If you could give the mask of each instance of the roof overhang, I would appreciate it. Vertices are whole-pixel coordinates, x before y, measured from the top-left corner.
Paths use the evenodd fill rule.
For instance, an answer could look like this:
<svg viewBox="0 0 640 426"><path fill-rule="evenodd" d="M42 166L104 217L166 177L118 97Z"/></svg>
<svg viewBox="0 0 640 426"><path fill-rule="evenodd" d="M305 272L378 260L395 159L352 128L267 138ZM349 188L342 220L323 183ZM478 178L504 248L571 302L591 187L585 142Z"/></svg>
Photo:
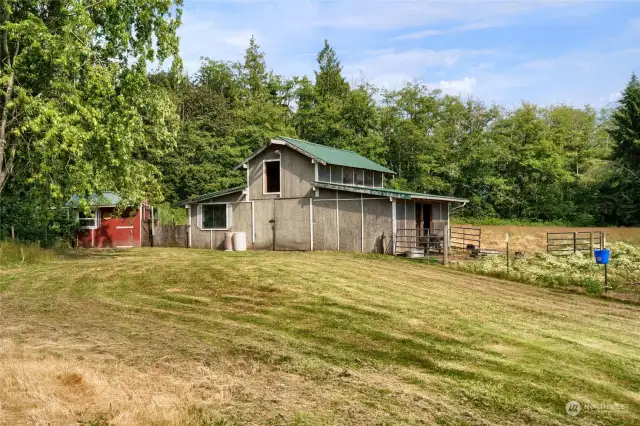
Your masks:
<svg viewBox="0 0 640 426"><path fill-rule="evenodd" d="M238 170L241 168L245 167L248 162L263 152L272 145L281 145L286 146L313 160L317 161L319 164L326 165L327 163L319 158L300 148L294 145L282 140L278 139L272 139L271 141L255 152L249 157L236 166L233 170Z"/></svg>
<svg viewBox="0 0 640 426"><path fill-rule="evenodd" d="M413 200L425 200L447 202L467 204L468 200L466 199L428 194L414 193L381 188L372 188L321 182L313 182L313 186L319 188L357 193L387 197L398 199Z"/></svg>
<svg viewBox="0 0 640 426"><path fill-rule="evenodd" d="M239 192L244 191L248 186L244 185L212 193L205 194L191 199L182 201L178 203L178 206L184 207L184 206L219 197Z"/></svg>

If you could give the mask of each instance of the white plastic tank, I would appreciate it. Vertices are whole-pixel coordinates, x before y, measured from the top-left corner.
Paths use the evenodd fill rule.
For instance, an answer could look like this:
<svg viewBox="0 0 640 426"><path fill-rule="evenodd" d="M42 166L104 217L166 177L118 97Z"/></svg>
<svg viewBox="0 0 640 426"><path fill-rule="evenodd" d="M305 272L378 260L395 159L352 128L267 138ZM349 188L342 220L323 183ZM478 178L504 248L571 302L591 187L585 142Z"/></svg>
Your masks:
<svg viewBox="0 0 640 426"><path fill-rule="evenodd" d="M233 237L233 232L225 232L225 234L224 247L225 251L233 251L232 239Z"/></svg>
<svg viewBox="0 0 640 426"><path fill-rule="evenodd" d="M247 249L246 234L245 232L237 232L233 234L233 247L235 251L246 251Z"/></svg>

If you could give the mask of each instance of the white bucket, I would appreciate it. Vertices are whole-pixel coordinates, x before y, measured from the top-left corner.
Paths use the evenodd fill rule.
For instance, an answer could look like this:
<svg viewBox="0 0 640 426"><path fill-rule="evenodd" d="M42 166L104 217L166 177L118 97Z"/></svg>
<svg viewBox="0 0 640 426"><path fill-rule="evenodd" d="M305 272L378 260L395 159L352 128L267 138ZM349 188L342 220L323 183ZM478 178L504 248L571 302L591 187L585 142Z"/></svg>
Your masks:
<svg viewBox="0 0 640 426"><path fill-rule="evenodd" d="M233 232L225 232L225 234L224 247L225 251L233 251L233 247L232 242Z"/></svg>
<svg viewBox="0 0 640 426"><path fill-rule="evenodd" d="M233 247L235 251L246 251L247 249L246 234L245 232L237 232L233 234Z"/></svg>

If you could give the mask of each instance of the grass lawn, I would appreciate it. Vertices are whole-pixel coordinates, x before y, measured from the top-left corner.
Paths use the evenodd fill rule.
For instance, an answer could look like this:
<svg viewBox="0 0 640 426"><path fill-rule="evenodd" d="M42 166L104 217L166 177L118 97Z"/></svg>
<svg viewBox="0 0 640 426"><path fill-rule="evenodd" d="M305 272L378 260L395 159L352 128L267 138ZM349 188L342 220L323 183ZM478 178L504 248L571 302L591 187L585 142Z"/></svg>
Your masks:
<svg viewBox="0 0 640 426"><path fill-rule="evenodd" d="M473 275L392 257L339 253L224 252L176 249L137 249L128 251L87 251L30 265L2 266L0 277L0 423L15 424L290 424L471 424L637 424L640 414L640 307ZM573 399L583 404L576 417L567 416L564 406Z"/></svg>

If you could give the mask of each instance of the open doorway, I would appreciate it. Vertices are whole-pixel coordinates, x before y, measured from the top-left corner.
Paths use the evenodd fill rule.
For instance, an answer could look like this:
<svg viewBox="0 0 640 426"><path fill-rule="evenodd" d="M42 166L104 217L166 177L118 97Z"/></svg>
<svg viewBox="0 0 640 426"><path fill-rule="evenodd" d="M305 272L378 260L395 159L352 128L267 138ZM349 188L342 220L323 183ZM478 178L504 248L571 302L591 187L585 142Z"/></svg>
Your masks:
<svg viewBox="0 0 640 426"><path fill-rule="evenodd" d="M427 236L428 232L431 227L432 217L432 205L424 203L415 203L416 212L415 216L416 220L416 229L418 233L418 236Z"/></svg>

